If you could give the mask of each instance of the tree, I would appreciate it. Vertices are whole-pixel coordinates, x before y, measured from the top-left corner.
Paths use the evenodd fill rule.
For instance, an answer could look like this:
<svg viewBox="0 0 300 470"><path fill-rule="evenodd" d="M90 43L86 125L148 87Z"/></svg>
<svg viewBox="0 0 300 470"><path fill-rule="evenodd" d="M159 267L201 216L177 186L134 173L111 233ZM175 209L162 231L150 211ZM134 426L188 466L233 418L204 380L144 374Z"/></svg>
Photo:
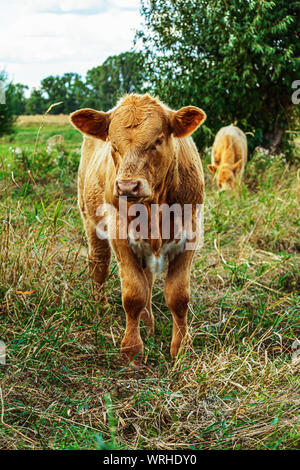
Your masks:
<svg viewBox="0 0 300 470"><path fill-rule="evenodd" d="M9 83L7 91L11 98L10 103L10 105L12 109L13 114L17 116L25 114L26 102L25 92L28 88L28 86L18 83L17 84Z"/></svg>
<svg viewBox="0 0 300 470"><path fill-rule="evenodd" d="M13 125L15 118L13 110L12 101L13 101L12 97L12 93L8 79L7 75L3 70L0 74L0 132L0 136L14 132L13 131Z"/></svg>
<svg viewBox="0 0 300 470"><path fill-rule="evenodd" d="M25 110L26 114L32 115L41 114L45 113L48 107L46 99L44 98L42 90L34 88L33 88L31 92L30 96L27 100Z"/></svg>
<svg viewBox="0 0 300 470"><path fill-rule="evenodd" d="M89 90L89 96L86 105L97 109L108 110L114 106L119 98L124 94L133 92L140 93L143 91L145 84L145 73L143 65L143 58L142 54L133 52L126 52L114 56L108 57L102 65L91 69L87 73L86 80L86 84Z"/></svg>
<svg viewBox="0 0 300 470"><path fill-rule="evenodd" d="M77 109L80 105L80 99L82 95L84 95L85 86L81 79L80 75L76 73L66 73L61 76L49 76L41 81L41 87L42 91L47 98L46 98L48 106L54 103L62 102L62 104L54 108L52 112L55 114L62 113L68 114Z"/></svg>
<svg viewBox="0 0 300 470"><path fill-rule="evenodd" d="M208 117L202 132L197 135L197 143L201 146L211 143L214 134L221 126L236 122L245 131L251 131L255 134L251 142L252 146L260 144L278 149L293 113L292 94L292 82L299 77L300 44L299 31L300 19L299 2L292 0L226 0L142 0L141 12L145 19L145 29L137 33L147 58L146 65L155 92L174 107L190 104L199 105L206 111Z"/></svg>

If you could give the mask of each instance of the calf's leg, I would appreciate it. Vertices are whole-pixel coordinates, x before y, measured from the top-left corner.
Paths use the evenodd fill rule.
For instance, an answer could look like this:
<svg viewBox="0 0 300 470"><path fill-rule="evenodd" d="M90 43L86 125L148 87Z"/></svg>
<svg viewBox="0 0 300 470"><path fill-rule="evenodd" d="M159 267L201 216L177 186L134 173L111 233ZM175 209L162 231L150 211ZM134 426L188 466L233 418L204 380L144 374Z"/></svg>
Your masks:
<svg viewBox="0 0 300 470"><path fill-rule="evenodd" d="M192 251L186 251L176 257L169 265L168 271L165 283L164 293L166 302L172 313L173 319L173 329L171 345L171 354L172 358L176 358L182 341L187 332L187 317L188 305L190 298L190 272L191 264L194 252Z"/></svg>
<svg viewBox="0 0 300 470"><path fill-rule="evenodd" d="M88 241L88 247L89 269L91 277L97 286L101 286L108 275L111 255L111 252L108 240L98 238L96 231L96 224L88 217L85 203L83 195L83 184L79 173L78 182L78 204Z"/></svg>
<svg viewBox="0 0 300 470"><path fill-rule="evenodd" d="M90 222L85 221L85 225L88 242L88 249L89 267L90 275L96 285L100 287L104 282L109 273L109 269L111 254L111 252L108 240L104 239L100 239L97 235L95 226Z"/></svg>
<svg viewBox="0 0 300 470"><path fill-rule="evenodd" d="M141 314L141 319L145 325L147 329L147 333L150 337L154 334L154 318L153 316L151 303L152 297L152 290L155 276L150 271L147 267L144 271L144 272L146 276L148 284L148 298L146 307L143 310Z"/></svg>
<svg viewBox="0 0 300 470"><path fill-rule="evenodd" d="M127 243L112 241L113 246L119 265L122 290L122 301L126 316L126 331L121 346L121 352L127 359L137 365L141 364L143 352L143 343L140 334L140 320L142 312L145 310L149 296L149 289L148 280L142 268L137 261Z"/></svg>

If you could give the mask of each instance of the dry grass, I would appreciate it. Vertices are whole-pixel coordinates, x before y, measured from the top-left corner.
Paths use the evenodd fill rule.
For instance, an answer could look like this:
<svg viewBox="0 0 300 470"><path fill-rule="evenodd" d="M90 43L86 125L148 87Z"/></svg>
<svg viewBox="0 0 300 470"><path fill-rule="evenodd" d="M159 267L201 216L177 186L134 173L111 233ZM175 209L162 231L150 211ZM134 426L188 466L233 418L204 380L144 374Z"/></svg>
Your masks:
<svg viewBox="0 0 300 470"><path fill-rule="evenodd" d="M17 126L22 127L27 127L39 125L43 122L45 126L49 125L62 126L69 125L71 126L68 115L60 114L56 115L50 114L45 115L47 116L39 115L28 115L18 116L16 123Z"/></svg>
<svg viewBox="0 0 300 470"><path fill-rule="evenodd" d="M119 354L120 341L124 333L125 319L121 304L119 280L114 262L106 289L106 301L92 293L86 267L86 251L81 221L77 212L75 174L66 168L47 167L45 175L33 173L35 183L21 172L11 180L10 171L5 172L7 161L3 157L0 208L2 221L0 259L0 311L1 317L0 336L7 344L8 356L7 365L1 368L0 421L0 447L7 449L31 448L72 449L92 448L173 449L193 447L199 449L287 449L299 447L299 351L295 342L300 328L299 175L296 170L276 161L265 168L262 178L254 178L256 159L248 166L246 183L233 194L217 194L208 180L206 206L206 244L196 257L192 277L192 295L189 318L190 339L174 364L170 361L169 350L171 331L170 316L163 299L163 279L158 279L152 298L157 330L154 339L145 337L145 367L139 372L121 364Z"/></svg>

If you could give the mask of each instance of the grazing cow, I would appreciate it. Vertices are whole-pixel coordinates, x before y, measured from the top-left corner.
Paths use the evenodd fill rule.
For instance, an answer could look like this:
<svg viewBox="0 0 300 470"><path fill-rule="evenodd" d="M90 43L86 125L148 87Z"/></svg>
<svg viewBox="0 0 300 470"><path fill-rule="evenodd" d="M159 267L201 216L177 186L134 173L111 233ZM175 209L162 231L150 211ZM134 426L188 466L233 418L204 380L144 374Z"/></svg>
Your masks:
<svg viewBox="0 0 300 470"><path fill-rule="evenodd" d="M175 237L176 216L171 217L170 235L162 237L162 216L152 217L152 207L177 204L181 208L187 204L191 207L192 229L196 226L197 212L195 207L204 203L204 181L201 161L192 138L188 137L206 118L205 113L197 107L187 106L177 111L170 110L158 100L148 95L131 95L124 96L113 110L105 112L88 109L81 109L71 114L71 123L84 134L78 182L79 204L88 240L90 273L94 281L100 286L108 275L111 245L117 259L121 279L123 307L126 313L126 330L121 349L123 354L137 366L142 360L143 345L140 334L139 325L141 319L147 327L148 333L153 333L154 323L151 307L152 288L155 275L163 270L168 260L168 269L164 288L165 300L173 315L173 333L170 353L174 359L178 353L181 342L187 331L187 313L190 296L190 270L194 249L187 249L187 233L180 231L180 237ZM130 219L126 212L127 221L121 214L120 204L125 199L129 204L129 210L134 203L140 204L152 218L142 235L137 237L128 230L121 236L122 231ZM149 228L152 224L156 230L156 236L149 239ZM107 227L107 239L102 236L105 223ZM114 222L108 207L115 210ZM97 209L105 203L105 211ZM96 230L101 225L102 229Z"/></svg>
<svg viewBox="0 0 300 470"><path fill-rule="evenodd" d="M220 129L216 135L212 150L211 163L208 167L212 174L216 174L217 187L222 190L233 189L238 181L241 179L247 159L247 139L245 134L237 127L233 125L229 125Z"/></svg>

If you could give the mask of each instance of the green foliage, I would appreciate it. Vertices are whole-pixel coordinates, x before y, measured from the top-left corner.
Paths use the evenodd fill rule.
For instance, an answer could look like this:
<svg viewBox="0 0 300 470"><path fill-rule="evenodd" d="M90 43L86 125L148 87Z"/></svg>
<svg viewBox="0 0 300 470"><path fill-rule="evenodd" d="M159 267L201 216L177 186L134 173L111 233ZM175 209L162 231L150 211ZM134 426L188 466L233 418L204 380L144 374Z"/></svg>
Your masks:
<svg viewBox="0 0 300 470"><path fill-rule="evenodd" d="M103 396L106 403L109 428L110 436L110 440L105 442L102 435L96 434L95 439L96 448L100 450L122 450L122 447L118 446L116 439L117 420L115 418L113 414L111 398L109 394Z"/></svg>
<svg viewBox="0 0 300 470"><path fill-rule="evenodd" d="M88 106L104 110L108 110L112 108L123 94L135 92L140 93L143 91L145 82L145 72L143 68L143 59L142 55L134 52L126 52L118 55L109 57L103 64L90 70L87 72L86 83L89 90L89 94L87 102Z"/></svg>
<svg viewBox="0 0 300 470"><path fill-rule="evenodd" d="M7 93L10 98L10 107L14 115L16 116L20 115L25 114L26 102L25 92L28 88L28 86L18 83L17 84L9 83L7 90Z"/></svg>
<svg viewBox="0 0 300 470"><path fill-rule="evenodd" d="M54 103L62 102L63 103L53 109L53 114L57 114L61 113L68 114L78 108L87 91L85 86L81 79L80 75L76 73L66 73L62 76L49 76L41 81L41 90L44 96L46 96L45 100L48 106Z"/></svg>
<svg viewBox="0 0 300 470"><path fill-rule="evenodd" d="M17 124L12 136L4 137L0 140L0 182L13 175L13 179L19 179L18 191L22 194L29 194L28 181L32 183L34 179L53 181L60 179L63 183L63 187L68 187L75 179L74 174L78 168L80 156L80 147L82 140L81 135L68 123L63 124L59 122L56 124L32 124L28 123L21 126ZM49 143L50 138L61 134L62 142L53 144ZM2 164L4 159L7 165ZM60 120L60 116L56 119Z"/></svg>
<svg viewBox="0 0 300 470"><path fill-rule="evenodd" d="M13 90L11 84L8 83L7 75L4 71L0 72L0 89L1 97L5 98L3 104L0 103L0 137L5 134L9 134L13 132L13 125L15 117L14 114L13 102L14 102Z"/></svg>
<svg viewBox="0 0 300 470"><path fill-rule="evenodd" d="M285 155L282 153L277 154L273 154L267 149L261 147L257 147L254 151L250 162L247 164L246 171L248 185L250 185L252 189L256 189L263 186L268 184L268 177L272 176L272 178L276 177L282 174L286 165L287 161ZM271 186L274 182L273 180L269 182Z"/></svg>
<svg viewBox="0 0 300 470"><path fill-rule="evenodd" d="M74 179L72 174L77 170L79 163L80 153L71 150L67 150L63 145L58 145L50 149L41 148L39 147L37 151L29 148L9 147L6 153L9 165L0 169L0 179L8 178L12 171L15 178L19 178L23 182L28 180L28 173L35 178L53 180L57 178L64 180L64 184L69 184L70 180Z"/></svg>
<svg viewBox="0 0 300 470"><path fill-rule="evenodd" d="M197 143L202 147L212 142L213 136L220 127L235 122L245 131L251 131L255 134L250 140L250 148L259 145L278 147L281 143L284 131L290 122L293 106L291 101L292 83L299 76L300 50L299 28L300 22L299 1L241 0L177 0L143 0L141 12L145 20L145 28L137 34L147 58L146 65L154 91L174 108L189 104L201 106L207 113L208 117L204 127L197 137Z"/></svg>
<svg viewBox="0 0 300 470"><path fill-rule="evenodd" d="M36 89L34 88L31 92L30 96L27 100L25 109L26 113L30 115L41 114L45 113L48 107L46 100L43 95L43 94L42 90Z"/></svg>

